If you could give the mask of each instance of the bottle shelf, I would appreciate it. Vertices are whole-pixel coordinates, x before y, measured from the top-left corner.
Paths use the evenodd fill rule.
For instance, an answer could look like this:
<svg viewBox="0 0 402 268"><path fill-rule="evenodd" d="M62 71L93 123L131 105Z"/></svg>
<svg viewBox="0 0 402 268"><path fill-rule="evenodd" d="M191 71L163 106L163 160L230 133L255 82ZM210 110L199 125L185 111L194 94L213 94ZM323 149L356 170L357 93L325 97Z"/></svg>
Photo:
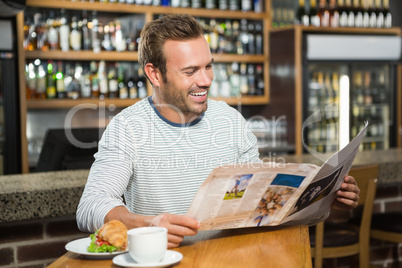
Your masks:
<svg viewBox="0 0 402 268"><path fill-rule="evenodd" d="M338 27L334 28L330 27L319 27L309 26L295 25L290 26L270 28L270 32L274 32L292 30L298 30L306 32L310 32L331 33L335 33L358 34L371 34L392 35L401 35L402 29L397 27L389 28L368 28L346 27Z"/></svg>
<svg viewBox="0 0 402 268"><path fill-rule="evenodd" d="M185 13L190 15L202 17L227 18L236 19L246 19L261 20L266 19L267 16L265 12L257 13L252 11L248 12L224 10L199 8L200 9L192 8L187 8L164 6L140 5L120 3L106 3L94 2L50 0L27 0L26 5L30 7L53 8L63 8L75 10L90 10L108 12L146 14L150 15L155 14L181 14Z"/></svg>
<svg viewBox="0 0 402 268"><path fill-rule="evenodd" d="M27 100L27 109L55 109L72 108L78 105L85 107L85 105L92 109L94 104L98 106L105 106L114 105L118 108L124 108L129 106L135 103L141 99L103 99L105 100L85 98L83 99L39 99ZM242 97L218 98L210 98L217 100L224 101L230 105L234 106L237 105L246 105L253 104L251 105L263 104L267 103L267 97L263 96L240 96Z"/></svg>
<svg viewBox="0 0 402 268"><path fill-rule="evenodd" d="M108 51L104 51L97 53L90 51L63 51L59 50L49 51L41 51L35 50L37 51L25 51L25 59L35 59L60 60L74 60L89 61L93 60L118 61L138 61L138 52L123 51L125 52Z"/></svg>
<svg viewBox="0 0 402 268"><path fill-rule="evenodd" d="M66 52L59 50L41 51L35 50L37 51L25 51L25 59L36 59L61 60L72 60L89 61L94 60L117 61L138 61L138 52L123 51L125 52L107 51L102 51L98 53L95 53L91 51L66 51ZM236 62L259 63L263 63L268 59L263 55L246 55L224 54L212 54L212 56L216 62Z"/></svg>

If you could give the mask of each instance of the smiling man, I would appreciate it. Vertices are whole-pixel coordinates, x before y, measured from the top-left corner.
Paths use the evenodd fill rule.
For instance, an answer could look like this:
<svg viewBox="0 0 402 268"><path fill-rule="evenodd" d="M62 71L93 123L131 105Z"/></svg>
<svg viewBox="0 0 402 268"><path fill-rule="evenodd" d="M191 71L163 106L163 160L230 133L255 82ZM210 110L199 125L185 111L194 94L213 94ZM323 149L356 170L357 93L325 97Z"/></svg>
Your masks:
<svg viewBox="0 0 402 268"><path fill-rule="evenodd" d="M213 59L207 42L203 36L203 29L194 18L188 15L168 15L147 24L142 31L138 55L140 64L153 88L153 95L125 109L111 120L99 144L99 148L89 174L88 180L77 210L77 222L80 230L92 232L110 220L115 219L122 221L129 228L153 225L165 226L168 230L169 247L178 246L184 236L196 234L200 224L194 219L184 216L199 187L208 176L212 169L223 164L228 164L260 161L255 136L249 131L241 114L222 101L208 100L208 92L214 76L212 69Z"/></svg>
<svg viewBox="0 0 402 268"><path fill-rule="evenodd" d="M221 165L260 161L255 137L246 126L245 120L240 113L222 101L209 100L207 95L213 79L212 65L213 61L208 44L203 36L203 30L196 20L188 15L169 15L147 23L141 33L138 56L140 64L153 88L153 95L125 109L111 120L103 135L76 213L79 228L84 231L93 232L106 222L116 219L124 223L128 229L144 226L156 225L168 228L168 247L178 246L185 236L196 235L200 222L185 215L190 204L200 186L208 176L212 169ZM356 194L357 188L352 177L348 177L341 203L348 207L356 205Z"/></svg>

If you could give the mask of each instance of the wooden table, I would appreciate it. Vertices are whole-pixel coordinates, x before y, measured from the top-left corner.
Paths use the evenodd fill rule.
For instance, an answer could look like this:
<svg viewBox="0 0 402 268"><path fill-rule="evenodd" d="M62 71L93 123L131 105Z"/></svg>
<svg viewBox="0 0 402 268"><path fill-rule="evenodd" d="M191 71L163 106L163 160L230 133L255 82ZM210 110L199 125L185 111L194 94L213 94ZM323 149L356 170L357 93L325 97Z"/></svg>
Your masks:
<svg viewBox="0 0 402 268"><path fill-rule="evenodd" d="M194 237L189 237L180 247L173 249L182 253L184 257L182 261L174 267L180 268L185 267L203 267L207 268L224 267L251 267L255 268L262 267L266 268L273 267L277 268L282 267L287 268L298 267L312 267L308 227L305 226L283 228L273 227L264 227L250 228L216 231L206 231L200 232ZM49 268L61 267L76 268L88 268L86 267L100 268L119 267L112 263L112 259L106 260L95 260L87 259L74 253L68 252L61 257L49 266Z"/></svg>

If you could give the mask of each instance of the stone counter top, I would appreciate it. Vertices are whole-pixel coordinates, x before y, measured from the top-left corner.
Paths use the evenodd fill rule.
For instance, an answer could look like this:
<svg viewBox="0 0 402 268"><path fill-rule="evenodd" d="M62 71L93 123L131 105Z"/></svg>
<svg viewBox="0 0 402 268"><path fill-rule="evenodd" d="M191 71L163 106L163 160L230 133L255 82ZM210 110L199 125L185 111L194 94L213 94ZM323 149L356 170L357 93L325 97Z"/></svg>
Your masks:
<svg viewBox="0 0 402 268"><path fill-rule="evenodd" d="M0 223L64 216L67 215L74 215L88 176L89 170L75 170L73 171L64 171L35 173L18 175L0 176ZM358 153L353 166L357 166L380 163L380 172L378 180L379 185L383 184L390 185L402 182L402 149L393 149L384 151L366 151ZM290 155L288 156L279 156L274 160L281 160L278 158L283 157L286 162L299 163L310 163L318 165L322 165L322 161L310 155Z"/></svg>
<svg viewBox="0 0 402 268"><path fill-rule="evenodd" d="M64 171L35 173L18 175L0 176L0 223L54 217L75 214L77 206L86 182L90 170L76 170L74 171Z"/></svg>

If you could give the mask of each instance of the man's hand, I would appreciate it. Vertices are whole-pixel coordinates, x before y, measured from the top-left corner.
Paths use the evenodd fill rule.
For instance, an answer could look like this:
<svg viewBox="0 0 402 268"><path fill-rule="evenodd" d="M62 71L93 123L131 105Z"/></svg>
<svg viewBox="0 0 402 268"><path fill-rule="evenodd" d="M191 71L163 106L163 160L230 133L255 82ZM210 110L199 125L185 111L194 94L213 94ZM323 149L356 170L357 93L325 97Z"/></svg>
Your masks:
<svg viewBox="0 0 402 268"><path fill-rule="evenodd" d="M360 191L355 180L352 176L345 176L344 179L344 183L341 184L341 189L337 191L337 197L334 201L332 205L332 209L339 210L344 210L353 209L357 207L359 198Z"/></svg>
<svg viewBox="0 0 402 268"><path fill-rule="evenodd" d="M168 229L168 248L178 247L183 240L184 236L191 236L196 235L200 227L200 223L196 220L187 216L183 215L179 215L171 214L166 213L155 216L150 216L138 215L130 212L124 207L120 206L114 208L108 212L106 216L104 221L105 223L111 220L115 219L119 220L124 223L127 227L129 229L140 227L151 226L157 226L164 227Z"/></svg>
<svg viewBox="0 0 402 268"><path fill-rule="evenodd" d="M196 235L200 226L200 223L194 219L184 215L178 215L165 213L157 216L152 219L150 226L157 226L164 227L168 229L168 248L178 247L183 240L184 236L191 236Z"/></svg>

